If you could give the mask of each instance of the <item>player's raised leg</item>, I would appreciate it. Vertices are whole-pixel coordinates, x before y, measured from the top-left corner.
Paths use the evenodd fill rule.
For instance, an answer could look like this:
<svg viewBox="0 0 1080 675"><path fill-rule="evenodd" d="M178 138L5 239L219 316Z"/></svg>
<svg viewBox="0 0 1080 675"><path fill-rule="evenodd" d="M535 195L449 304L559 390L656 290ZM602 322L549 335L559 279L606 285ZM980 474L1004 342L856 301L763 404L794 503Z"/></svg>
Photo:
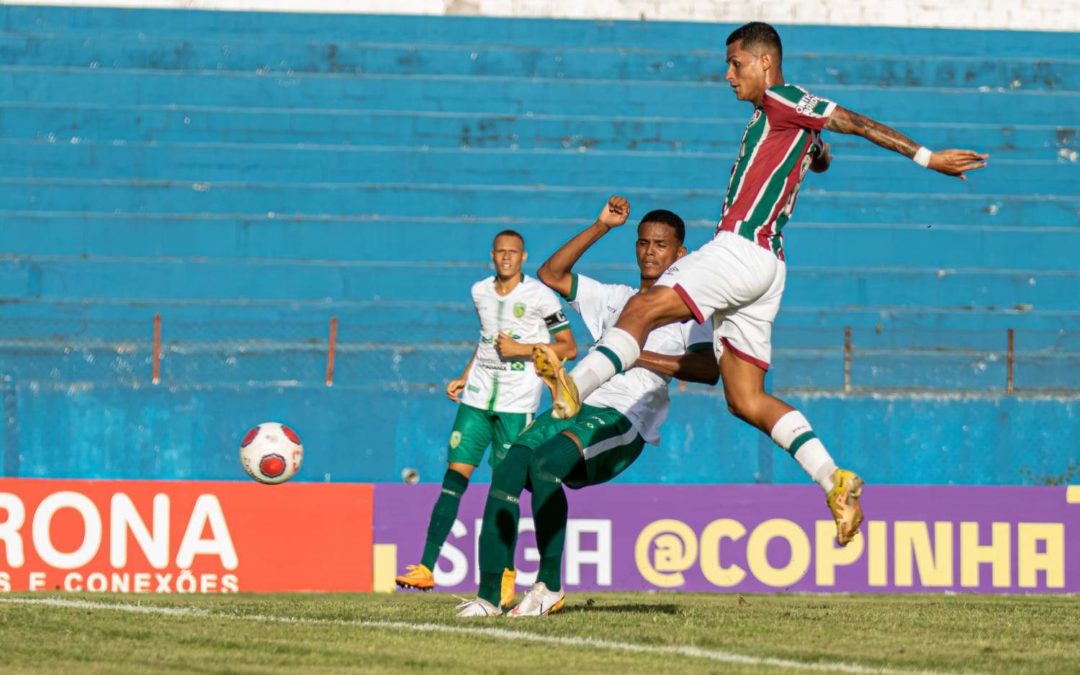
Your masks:
<svg viewBox="0 0 1080 675"><path fill-rule="evenodd" d="M558 419L569 419L576 415L582 401L609 379L633 366L640 356L641 347L650 331L659 326L691 318L693 314L679 294L671 288L657 285L629 300L622 312L615 327L606 331L594 350L580 360L570 373L564 373L560 363L554 363L544 350L536 350L533 355L537 370L553 395L553 414Z"/></svg>
<svg viewBox="0 0 1080 675"><path fill-rule="evenodd" d="M837 542L846 546L858 532L863 518L860 501L862 480L851 471L838 468L833 459L802 413L783 401L765 392L764 386L765 370L758 364L752 362L753 357L736 349L727 343L720 359L720 369L728 408L734 415L769 434L776 444L789 453L801 467L827 494L827 503L837 525Z"/></svg>

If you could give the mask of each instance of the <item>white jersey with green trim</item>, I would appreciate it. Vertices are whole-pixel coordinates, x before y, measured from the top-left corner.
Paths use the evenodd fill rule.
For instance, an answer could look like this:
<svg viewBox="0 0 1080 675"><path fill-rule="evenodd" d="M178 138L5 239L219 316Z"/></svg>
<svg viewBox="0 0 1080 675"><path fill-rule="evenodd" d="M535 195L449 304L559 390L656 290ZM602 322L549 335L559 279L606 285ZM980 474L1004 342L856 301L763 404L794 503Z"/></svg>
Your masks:
<svg viewBox="0 0 1080 675"><path fill-rule="evenodd" d="M659 445L659 430L666 418L670 407L668 387L671 377L663 376L641 367L635 367L613 377L585 399L584 403L596 407L612 408L625 415L647 444ZM598 341L607 330L614 327L625 305L639 291L629 286L618 284L605 284L580 274L574 274L570 296L566 298L572 308L581 315L593 339ZM700 324L692 321L671 324L655 329L649 334L643 350L673 356L704 349L712 350L713 333L711 322Z"/></svg>
<svg viewBox="0 0 1080 675"><path fill-rule="evenodd" d="M480 336L461 402L476 408L497 412L520 413L534 413L539 406L543 385L536 373L531 359L503 360L495 349L495 342L500 332L506 332L516 340L527 343L549 342L552 335L570 327L556 294L537 280L522 274L522 281L507 295L501 297L495 290L495 277L490 277L474 284L471 293L480 323Z"/></svg>

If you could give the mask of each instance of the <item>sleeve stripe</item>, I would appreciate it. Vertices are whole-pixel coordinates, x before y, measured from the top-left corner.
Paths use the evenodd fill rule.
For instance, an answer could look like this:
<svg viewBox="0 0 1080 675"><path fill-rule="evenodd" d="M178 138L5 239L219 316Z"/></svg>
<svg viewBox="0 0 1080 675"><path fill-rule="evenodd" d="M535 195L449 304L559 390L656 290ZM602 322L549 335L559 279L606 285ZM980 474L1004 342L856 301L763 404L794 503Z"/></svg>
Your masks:
<svg viewBox="0 0 1080 675"><path fill-rule="evenodd" d="M549 330L549 334L554 335L563 331L570 329L570 325L569 322L566 322Z"/></svg>
<svg viewBox="0 0 1080 675"><path fill-rule="evenodd" d="M578 273L572 273L571 278L571 286L570 291L568 295L564 296L567 302L573 302L576 298L578 287Z"/></svg>

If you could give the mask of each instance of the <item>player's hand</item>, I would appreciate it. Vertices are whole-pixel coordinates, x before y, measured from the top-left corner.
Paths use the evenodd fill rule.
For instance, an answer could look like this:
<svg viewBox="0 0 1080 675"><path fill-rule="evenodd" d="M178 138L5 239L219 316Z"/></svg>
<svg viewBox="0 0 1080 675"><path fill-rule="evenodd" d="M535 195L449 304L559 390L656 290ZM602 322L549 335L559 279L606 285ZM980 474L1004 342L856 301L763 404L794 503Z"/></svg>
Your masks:
<svg viewBox="0 0 1080 675"><path fill-rule="evenodd" d="M829 143L823 143L819 151L813 158L810 165L810 170L816 173L821 173L826 171L830 167L832 159Z"/></svg>
<svg viewBox="0 0 1080 675"><path fill-rule="evenodd" d="M950 176L956 176L962 180L966 180L965 172L979 169L986 166L989 155L968 150L959 150L952 149L933 152L930 158L928 168Z"/></svg>
<svg viewBox="0 0 1080 675"><path fill-rule="evenodd" d="M446 394L450 400L456 403L461 403L461 395L464 390L466 382L466 377L460 377L452 380L446 385Z"/></svg>
<svg viewBox="0 0 1080 675"><path fill-rule="evenodd" d="M531 349L516 340L507 333L500 331L496 339L494 346L500 357L504 360L525 356L531 356Z"/></svg>
<svg viewBox="0 0 1080 675"><path fill-rule="evenodd" d="M609 228L614 228L622 225L627 221L630 211L630 203L625 197L615 195L609 198L607 203L598 216L597 222Z"/></svg>

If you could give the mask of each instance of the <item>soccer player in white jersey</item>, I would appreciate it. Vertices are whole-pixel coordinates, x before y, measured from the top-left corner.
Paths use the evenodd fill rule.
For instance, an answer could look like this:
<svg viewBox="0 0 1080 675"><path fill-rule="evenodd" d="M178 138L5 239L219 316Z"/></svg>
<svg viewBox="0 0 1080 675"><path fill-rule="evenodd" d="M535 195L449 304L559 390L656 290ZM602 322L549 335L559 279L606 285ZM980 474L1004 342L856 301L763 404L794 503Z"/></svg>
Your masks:
<svg viewBox="0 0 1080 675"><path fill-rule="evenodd" d="M508 613L513 617L538 617L560 610L566 598L561 585L561 568L567 520L567 501L562 485L577 489L605 482L619 475L641 454L646 444L659 444L659 430L669 410L668 385L671 378L715 384L720 374L712 344L712 327L690 321L661 327L649 335L637 366L611 379L585 400L580 413L574 420L559 420L547 411L519 436L493 474L479 541L480 585L478 597L459 606L459 617L497 616L505 598L503 569L512 568L519 515L518 500L528 481L531 485L534 522L541 559L537 579L520 604ZM617 195L609 200L594 223L567 242L542 265L537 275L543 282L561 294L582 317L592 337L597 340L613 325L629 299L650 289L667 267L684 254L684 221L671 211L657 210L645 215L638 227L636 254L640 275L638 288L617 284L605 284L571 271L586 250L612 229L626 223L630 203ZM558 360L548 345L542 345L551 360Z"/></svg>
<svg viewBox="0 0 1080 675"><path fill-rule="evenodd" d="M582 400L608 379L634 364L648 333L659 326L692 318L704 323L711 317L721 353L720 368L728 407L733 414L768 434L824 489L837 527L837 541L844 546L854 538L862 521L860 477L838 468L802 413L764 391L764 379L771 359L771 331L785 285L785 255L781 231L793 211L799 188L807 170L823 172L831 162L828 145L821 141L821 130L858 135L880 146L910 158L923 167L965 180L965 172L985 167L987 155L968 150L930 151L897 131L785 82L781 69L782 47L778 33L769 24L753 22L736 29L727 39L727 79L736 97L754 106L732 171L715 238L671 267L649 292L632 298L614 328L606 333L599 347L578 363L569 376L555 363L547 363L541 350L537 369L552 371L553 407L560 417L574 417Z"/></svg>
<svg viewBox="0 0 1080 675"><path fill-rule="evenodd" d="M531 358L533 347L554 341L549 348L557 359L576 358L576 344L558 298L549 288L522 273L522 266L527 258L522 235L507 229L495 235L491 255L496 275L477 282L470 291L481 324L479 341L462 374L448 383L445 394L459 405L448 446L448 468L443 478L441 493L433 509L421 560L395 579L398 586L428 590L435 586L433 570L443 544L457 516L459 505L473 471L480 463L489 444L494 448L489 460L494 467L521 431L530 424L539 405L543 384L536 374ZM512 594L513 588L512 568L506 581Z"/></svg>

